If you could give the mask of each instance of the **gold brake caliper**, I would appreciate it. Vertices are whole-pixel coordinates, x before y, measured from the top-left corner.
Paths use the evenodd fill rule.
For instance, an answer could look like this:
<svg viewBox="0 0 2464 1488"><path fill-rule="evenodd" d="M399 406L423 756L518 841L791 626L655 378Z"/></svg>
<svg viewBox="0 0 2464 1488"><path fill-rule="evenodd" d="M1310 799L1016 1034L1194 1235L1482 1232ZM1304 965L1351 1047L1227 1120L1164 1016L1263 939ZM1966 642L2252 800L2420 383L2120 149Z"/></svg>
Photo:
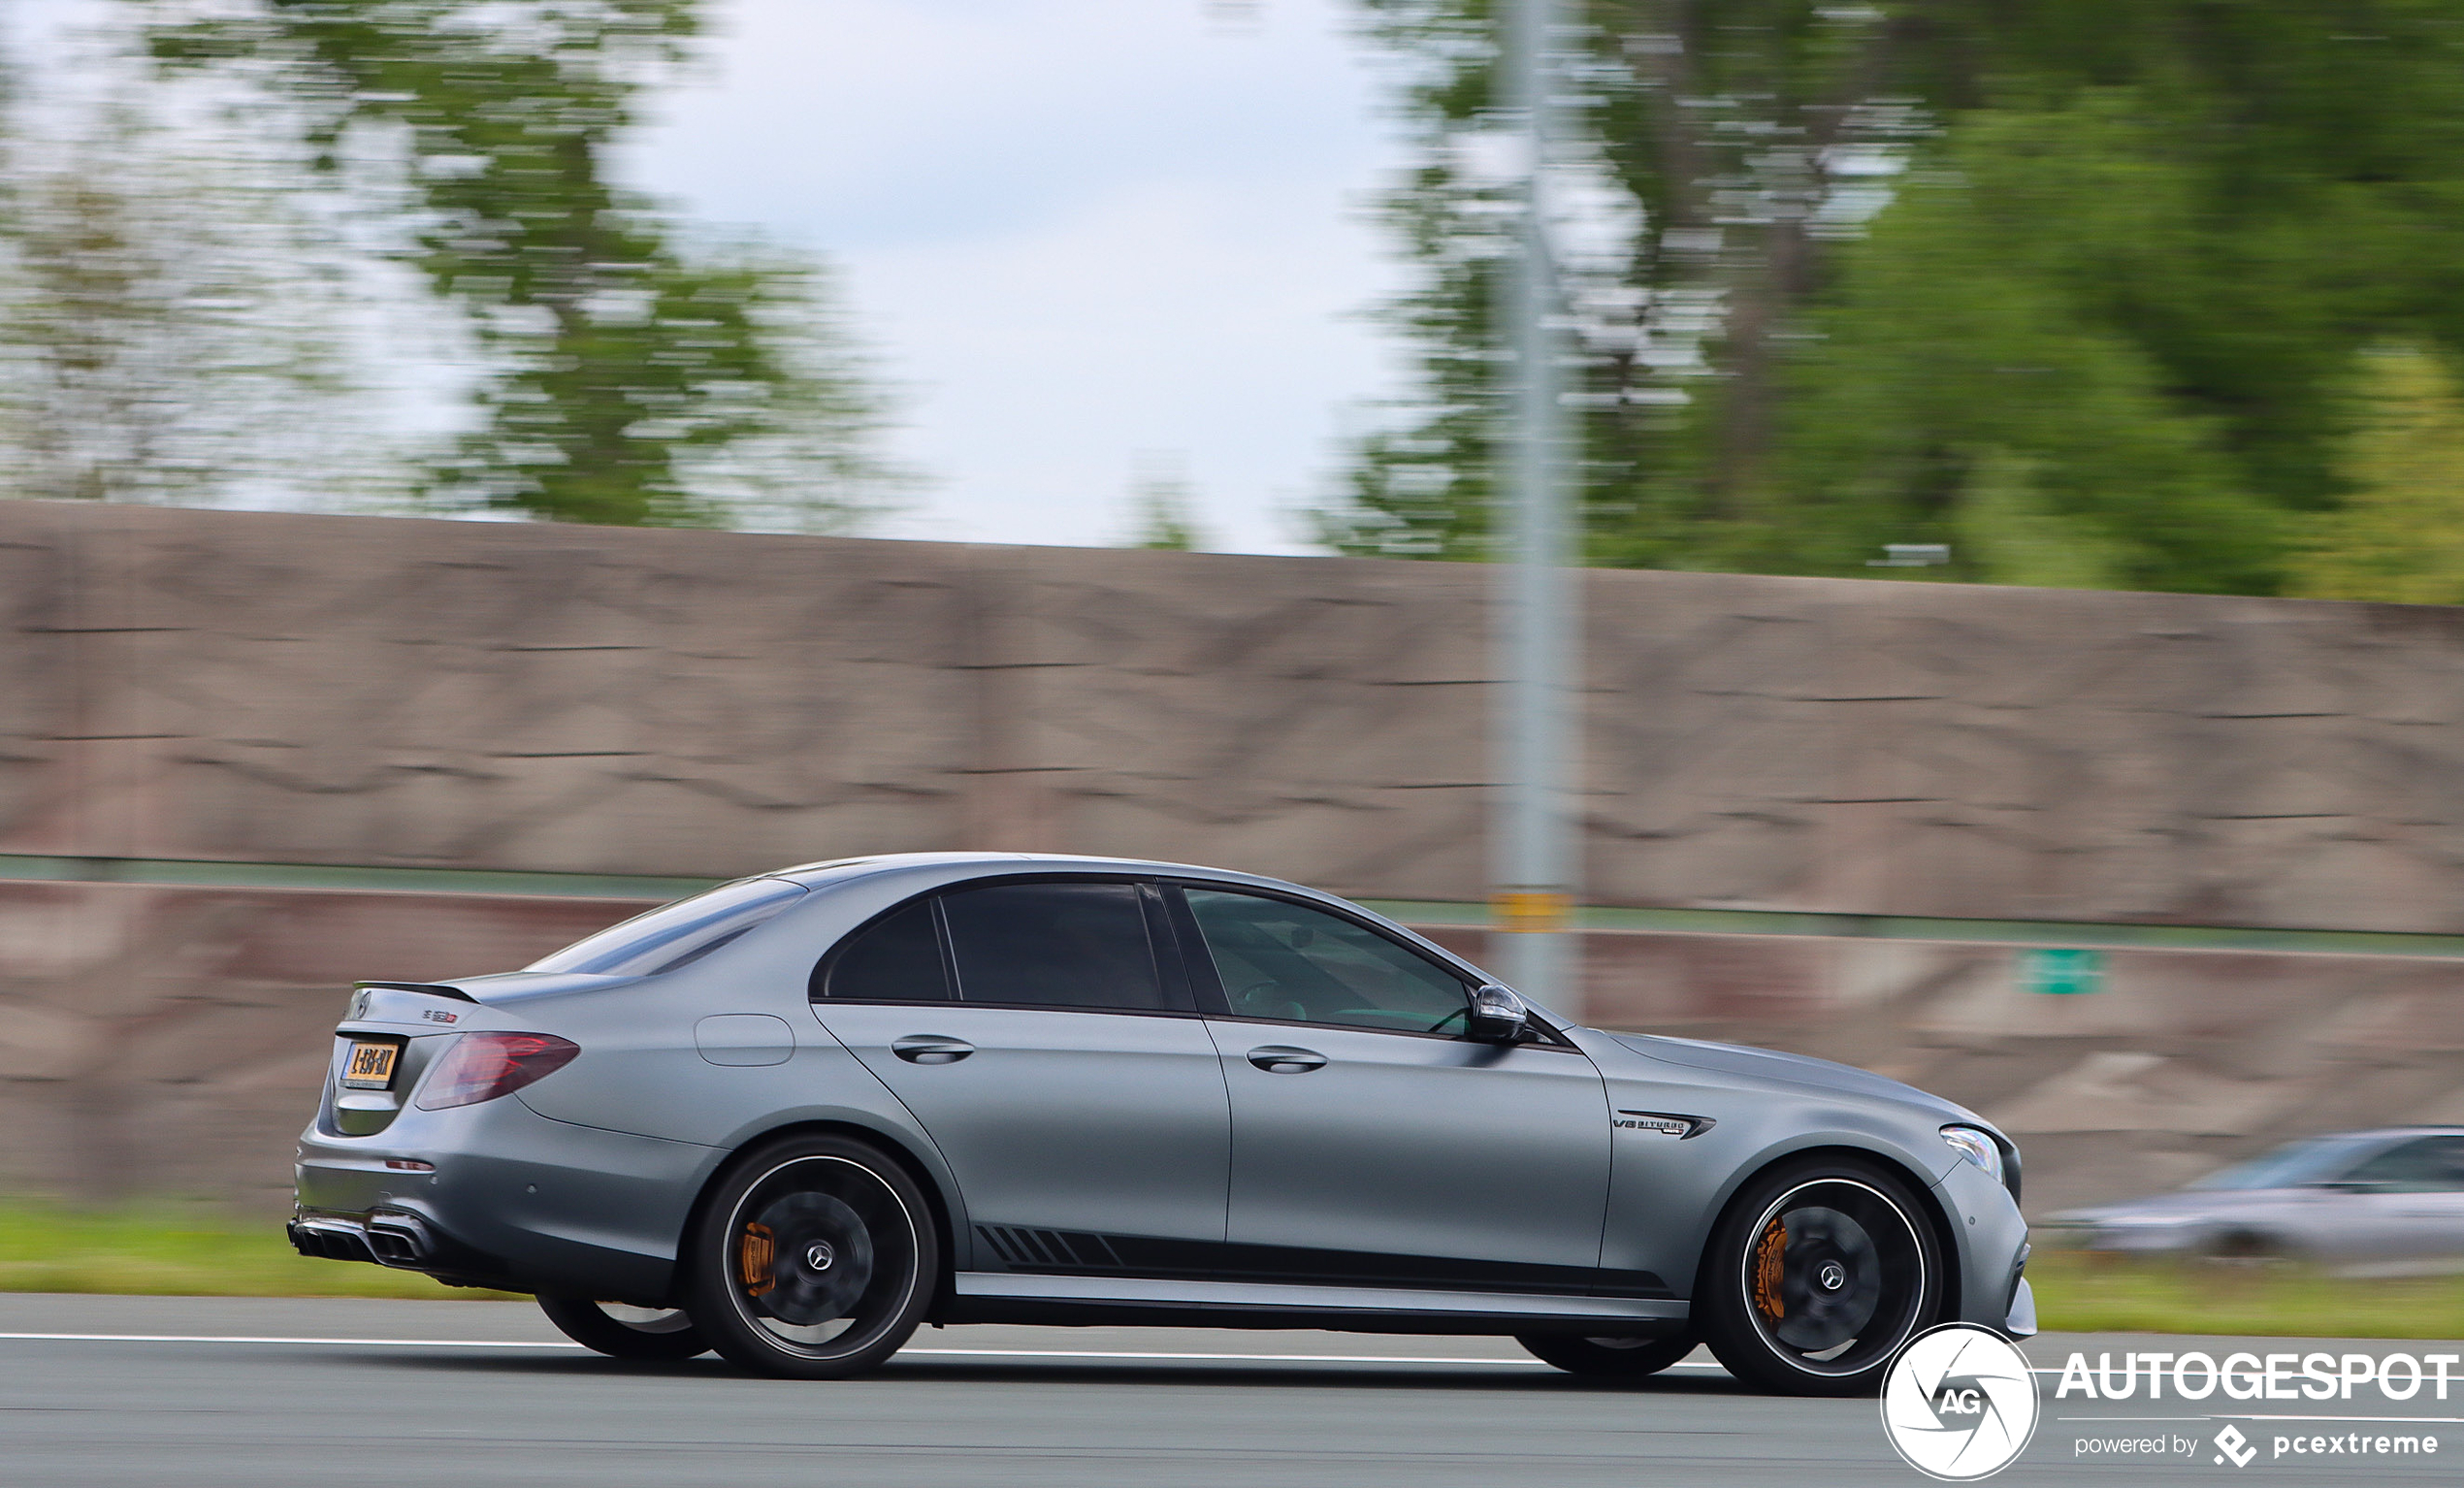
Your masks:
<svg viewBox="0 0 2464 1488"><path fill-rule="evenodd" d="M1785 1316L1785 1307L1781 1292L1783 1257L1787 1237L1784 1221L1775 1216L1767 1226L1755 1246L1753 1258L1753 1299L1756 1309L1768 1320L1777 1321Z"/></svg>
<svg viewBox="0 0 2464 1488"><path fill-rule="evenodd" d="M748 1222L740 1239L740 1271L748 1296L759 1297L769 1293L775 1287L774 1265L776 1250L773 1231L759 1222Z"/></svg>

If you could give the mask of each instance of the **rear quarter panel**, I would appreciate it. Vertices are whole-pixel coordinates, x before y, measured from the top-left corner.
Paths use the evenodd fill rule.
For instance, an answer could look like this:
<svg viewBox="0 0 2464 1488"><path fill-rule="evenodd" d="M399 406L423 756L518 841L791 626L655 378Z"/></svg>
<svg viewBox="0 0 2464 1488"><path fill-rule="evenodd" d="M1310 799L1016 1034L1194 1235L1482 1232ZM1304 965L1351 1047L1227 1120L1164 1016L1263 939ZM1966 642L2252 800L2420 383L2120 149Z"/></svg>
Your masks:
<svg viewBox="0 0 2464 1488"><path fill-rule="evenodd" d="M490 1003L497 1024L566 1037L583 1051L567 1067L516 1093L528 1108L548 1119L714 1148L724 1158L768 1133L795 1125L826 1123L868 1131L912 1154L941 1192L961 1237L966 1233L960 1198L935 1145L904 1105L813 1017L807 989L813 964L842 934L916 890L864 880L824 888L732 945L676 972L585 990ZM752 1013L779 1019L792 1030L794 1048L780 1063L762 1065L711 1063L696 1043L696 1025L706 1017Z"/></svg>

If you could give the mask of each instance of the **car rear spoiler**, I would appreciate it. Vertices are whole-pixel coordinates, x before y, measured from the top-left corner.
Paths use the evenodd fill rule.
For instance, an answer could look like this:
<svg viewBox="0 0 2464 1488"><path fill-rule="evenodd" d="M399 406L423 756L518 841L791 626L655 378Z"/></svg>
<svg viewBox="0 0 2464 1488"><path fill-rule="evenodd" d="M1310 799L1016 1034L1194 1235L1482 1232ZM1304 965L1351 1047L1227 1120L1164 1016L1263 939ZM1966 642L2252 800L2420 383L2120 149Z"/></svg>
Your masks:
<svg viewBox="0 0 2464 1488"><path fill-rule="evenodd" d="M409 991L453 999L476 1004L479 1000L461 988L450 985L386 981L360 981L353 984L355 989L378 988Z"/></svg>

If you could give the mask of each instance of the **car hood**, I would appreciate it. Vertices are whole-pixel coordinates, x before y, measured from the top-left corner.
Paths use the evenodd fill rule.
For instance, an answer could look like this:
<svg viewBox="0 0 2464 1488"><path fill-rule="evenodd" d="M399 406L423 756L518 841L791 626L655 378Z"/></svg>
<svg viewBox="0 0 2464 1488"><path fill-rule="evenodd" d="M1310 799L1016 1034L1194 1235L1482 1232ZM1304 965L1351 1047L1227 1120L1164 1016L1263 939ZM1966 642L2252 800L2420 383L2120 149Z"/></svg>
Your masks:
<svg viewBox="0 0 2464 1488"><path fill-rule="evenodd" d="M1897 1102L1938 1113L1946 1119L1983 1126L1991 1125L1961 1106L1908 1084L1862 1069L1814 1057L1755 1048L1652 1035L1610 1033L1605 1036L1649 1060Z"/></svg>

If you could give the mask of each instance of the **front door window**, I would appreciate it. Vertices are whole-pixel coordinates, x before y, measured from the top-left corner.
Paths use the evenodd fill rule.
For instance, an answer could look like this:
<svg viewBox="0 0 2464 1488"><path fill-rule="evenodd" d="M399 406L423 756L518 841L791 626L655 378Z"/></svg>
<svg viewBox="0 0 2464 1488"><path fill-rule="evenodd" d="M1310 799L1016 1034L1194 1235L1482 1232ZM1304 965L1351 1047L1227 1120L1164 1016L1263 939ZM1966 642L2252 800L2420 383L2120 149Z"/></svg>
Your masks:
<svg viewBox="0 0 2464 1488"><path fill-rule="evenodd" d="M1347 920L1285 900L1190 887L1184 894L1217 972L1230 1012L1236 1016L1403 1032L1462 1032L1468 987L1460 978L1403 946Z"/></svg>

